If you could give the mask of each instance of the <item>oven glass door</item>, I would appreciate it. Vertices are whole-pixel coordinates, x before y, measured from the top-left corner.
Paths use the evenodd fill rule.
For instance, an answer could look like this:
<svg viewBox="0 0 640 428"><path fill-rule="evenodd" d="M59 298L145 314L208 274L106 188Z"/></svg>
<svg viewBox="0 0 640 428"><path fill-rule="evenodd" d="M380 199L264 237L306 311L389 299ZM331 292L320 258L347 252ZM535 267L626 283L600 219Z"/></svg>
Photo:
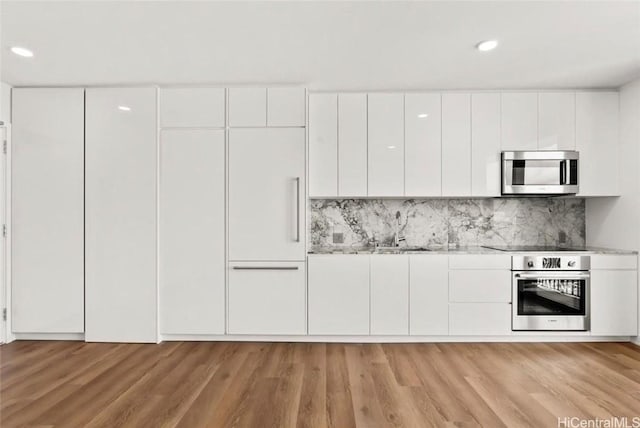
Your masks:
<svg viewBox="0 0 640 428"><path fill-rule="evenodd" d="M517 316L585 316L587 312L587 301L588 273L581 273L568 275L544 274L537 274L531 271L524 274L515 274L516 285L515 290L517 294L516 298Z"/></svg>

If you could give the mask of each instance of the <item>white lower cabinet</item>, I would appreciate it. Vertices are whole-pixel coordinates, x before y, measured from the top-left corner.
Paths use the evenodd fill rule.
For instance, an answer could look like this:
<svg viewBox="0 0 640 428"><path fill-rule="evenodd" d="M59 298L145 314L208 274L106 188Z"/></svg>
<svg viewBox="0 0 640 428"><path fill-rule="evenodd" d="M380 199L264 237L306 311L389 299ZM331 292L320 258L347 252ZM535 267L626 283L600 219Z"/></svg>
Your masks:
<svg viewBox="0 0 640 428"><path fill-rule="evenodd" d="M375 335L409 335L409 256L403 255L372 255L370 261L370 291L371 317L370 334Z"/></svg>
<svg viewBox="0 0 640 428"><path fill-rule="evenodd" d="M275 335L306 335L306 307L305 279L306 275L304 262L235 262L229 264L228 283L228 334Z"/></svg>
<svg viewBox="0 0 640 428"><path fill-rule="evenodd" d="M449 273L449 298L451 302L471 302L475 303L488 302L511 302L511 272L506 270L451 270Z"/></svg>
<svg viewBox="0 0 640 428"><path fill-rule="evenodd" d="M449 334L448 307L448 255L411 255L409 260L410 308L410 335L445 335Z"/></svg>
<svg viewBox="0 0 640 428"><path fill-rule="evenodd" d="M449 331L450 335L460 335L464 336L483 335L511 335L511 305L508 303L449 303Z"/></svg>
<svg viewBox="0 0 640 428"><path fill-rule="evenodd" d="M320 255L308 257L308 319L309 335L368 335L370 318L369 307L369 291L370 257L366 255Z"/></svg>
<svg viewBox="0 0 640 428"><path fill-rule="evenodd" d="M636 270L591 270L591 293L590 298L591 306L591 335L634 336L638 335L638 283Z"/></svg>

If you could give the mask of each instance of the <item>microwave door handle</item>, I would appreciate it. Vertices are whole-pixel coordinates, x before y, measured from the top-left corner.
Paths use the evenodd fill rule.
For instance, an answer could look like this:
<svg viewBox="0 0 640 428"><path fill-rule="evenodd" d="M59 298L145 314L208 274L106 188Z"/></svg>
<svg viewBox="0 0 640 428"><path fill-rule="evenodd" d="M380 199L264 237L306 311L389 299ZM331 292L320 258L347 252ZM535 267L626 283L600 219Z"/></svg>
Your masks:
<svg viewBox="0 0 640 428"><path fill-rule="evenodd" d="M562 160L560 163L560 185L566 185L567 183L567 160Z"/></svg>

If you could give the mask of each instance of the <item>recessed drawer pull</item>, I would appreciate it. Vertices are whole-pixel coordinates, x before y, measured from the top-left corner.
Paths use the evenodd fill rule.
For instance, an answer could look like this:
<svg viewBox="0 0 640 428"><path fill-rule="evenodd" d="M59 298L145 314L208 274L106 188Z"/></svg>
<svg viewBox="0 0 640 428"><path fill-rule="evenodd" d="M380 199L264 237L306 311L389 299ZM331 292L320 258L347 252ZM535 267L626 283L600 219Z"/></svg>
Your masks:
<svg viewBox="0 0 640 428"><path fill-rule="evenodd" d="M279 266L269 267L247 266L234 266L233 269L236 270L297 270L300 268L296 266Z"/></svg>

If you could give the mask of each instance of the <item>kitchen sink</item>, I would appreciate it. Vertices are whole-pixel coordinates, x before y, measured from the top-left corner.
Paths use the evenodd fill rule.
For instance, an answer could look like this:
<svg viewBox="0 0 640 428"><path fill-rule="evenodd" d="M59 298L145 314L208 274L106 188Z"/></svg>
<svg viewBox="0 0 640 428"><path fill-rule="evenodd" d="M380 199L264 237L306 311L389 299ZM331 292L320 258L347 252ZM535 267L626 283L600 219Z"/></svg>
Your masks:
<svg viewBox="0 0 640 428"><path fill-rule="evenodd" d="M425 252L432 251L431 249L424 247L378 247L374 250L374 254L394 254L408 252Z"/></svg>

